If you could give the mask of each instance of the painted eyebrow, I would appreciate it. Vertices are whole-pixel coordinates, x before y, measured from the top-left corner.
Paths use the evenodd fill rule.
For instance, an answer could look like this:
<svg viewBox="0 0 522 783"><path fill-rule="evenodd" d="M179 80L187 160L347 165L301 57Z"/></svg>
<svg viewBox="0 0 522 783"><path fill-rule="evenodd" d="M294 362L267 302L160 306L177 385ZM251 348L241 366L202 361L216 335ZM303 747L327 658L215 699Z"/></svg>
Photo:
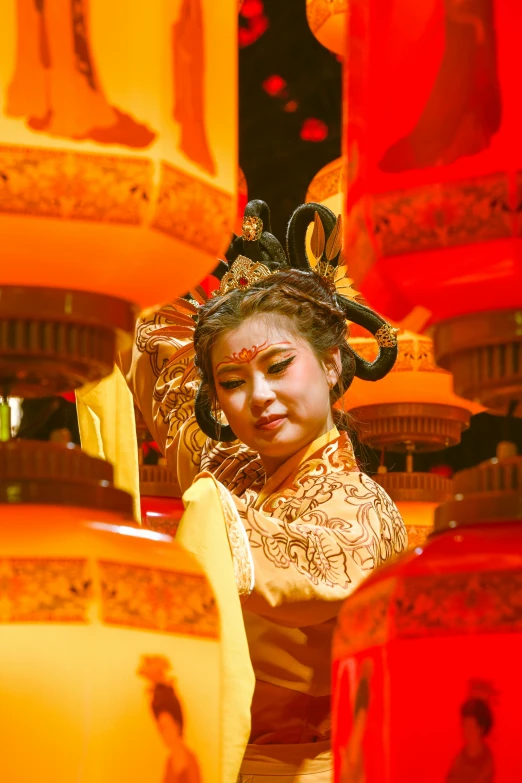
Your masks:
<svg viewBox="0 0 522 783"><path fill-rule="evenodd" d="M276 355L276 354L286 352L295 347L290 343L283 343L270 347L270 346L259 352L258 357L262 356L263 359L268 359ZM241 368L245 364L236 364L232 363L222 367L217 370L216 374L218 377L224 374Z"/></svg>

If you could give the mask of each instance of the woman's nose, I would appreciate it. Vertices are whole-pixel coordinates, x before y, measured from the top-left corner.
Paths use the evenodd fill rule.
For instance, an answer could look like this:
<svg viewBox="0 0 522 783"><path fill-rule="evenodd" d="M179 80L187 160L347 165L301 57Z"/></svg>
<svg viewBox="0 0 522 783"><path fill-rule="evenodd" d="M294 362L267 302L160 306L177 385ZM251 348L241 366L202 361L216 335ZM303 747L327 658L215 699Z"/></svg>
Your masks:
<svg viewBox="0 0 522 783"><path fill-rule="evenodd" d="M264 375L260 374L259 376L254 378L250 401L251 407L264 407L266 403L275 399L275 394L273 390Z"/></svg>

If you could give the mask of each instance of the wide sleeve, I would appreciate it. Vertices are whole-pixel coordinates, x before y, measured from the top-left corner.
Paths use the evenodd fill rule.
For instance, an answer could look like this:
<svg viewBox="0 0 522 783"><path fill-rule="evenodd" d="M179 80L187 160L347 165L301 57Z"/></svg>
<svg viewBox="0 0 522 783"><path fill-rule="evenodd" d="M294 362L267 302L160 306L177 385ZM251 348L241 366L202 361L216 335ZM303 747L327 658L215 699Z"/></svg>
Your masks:
<svg viewBox="0 0 522 783"><path fill-rule="evenodd" d="M355 472L341 475L314 477L303 496L274 495L259 511L234 497L234 503L248 536L254 572L253 589L244 602L244 608L281 624L299 627L316 624L330 619L338 613L341 604L372 570L406 548L407 538L404 524L397 509L381 487L363 473Z"/></svg>
<svg viewBox="0 0 522 783"><path fill-rule="evenodd" d="M120 364L129 388L151 434L165 456L169 465L175 472L182 491L189 486L199 470L202 450L207 439L197 426L194 414L194 404L197 386L193 361L194 353L192 339L194 324L191 312L194 308L182 299L159 309L143 313L136 324L135 338L132 350L120 357Z"/></svg>

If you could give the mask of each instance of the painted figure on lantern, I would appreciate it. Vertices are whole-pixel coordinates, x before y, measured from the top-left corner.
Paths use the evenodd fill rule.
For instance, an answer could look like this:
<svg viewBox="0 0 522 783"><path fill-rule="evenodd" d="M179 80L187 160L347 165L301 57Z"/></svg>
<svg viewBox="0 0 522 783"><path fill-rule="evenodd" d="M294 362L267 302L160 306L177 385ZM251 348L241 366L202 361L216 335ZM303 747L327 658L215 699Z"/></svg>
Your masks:
<svg viewBox="0 0 522 783"><path fill-rule="evenodd" d="M501 97L498 76L493 0L444 0L445 16L445 46L440 68L422 113L410 134L393 144L385 153L379 165L384 172L399 172L411 169L450 164L463 156L476 154L489 146L492 136L499 130L501 117ZM428 26L425 32L427 37L433 34Z"/></svg>
<svg viewBox="0 0 522 783"><path fill-rule="evenodd" d="M493 783L495 778L495 768L493 754L488 744L487 739L493 727L494 722L493 711L486 696L492 692L487 684L471 683L470 696L462 705L460 712L461 720L463 747L454 760L445 783Z"/></svg>
<svg viewBox="0 0 522 783"><path fill-rule="evenodd" d="M206 133L204 107L204 78L205 74L203 14L200 0L182 0L179 16L172 29L172 44L175 90L174 119L179 123L181 133L179 145L182 152L192 161L211 174L215 174L216 168Z"/></svg>
<svg viewBox="0 0 522 783"><path fill-rule="evenodd" d="M285 781L306 773L311 781L330 781L332 766L330 746L331 640L340 606L368 573L407 547L403 520L385 492L358 468L342 411L333 408L356 375L372 382L382 378L392 368L398 351L395 331L370 309L335 289L342 277L337 268L341 254L341 224L330 210L319 204L305 204L294 213L288 228L288 257L270 230L270 216L266 203L252 200L246 207L242 235L233 239L225 261L215 271L221 282L217 295L207 301L198 290L199 303L187 296L146 315L138 322L133 353L123 358L122 369L154 439L160 445L184 492L203 478L213 480L222 503L256 684L251 710L251 735L241 772L245 775L273 775L276 780L284 764ZM346 320L358 323L375 335L380 351L373 363L363 359L348 345ZM312 270L305 246L306 231L315 222L311 246L316 265ZM362 724L367 703L362 682L357 718ZM357 773L351 780L363 781L362 759L354 747Z"/></svg>
<svg viewBox="0 0 522 783"><path fill-rule="evenodd" d="M147 127L109 102L102 88L93 59L89 35L89 0L16 0L17 48L14 76L7 89L5 111L7 116L24 118L30 128L54 136L76 140L88 139L103 144L118 144L133 148L146 148L155 140L155 133Z"/></svg>
<svg viewBox="0 0 522 783"><path fill-rule="evenodd" d="M202 783L197 758L186 744L183 737L184 723L182 706L178 696L175 691L172 678L169 673L171 669L170 662L163 656L144 656L138 670L138 674L150 681L151 708L163 741L170 753L165 767L165 771L162 783Z"/></svg>
<svg viewBox="0 0 522 783"><path fill-rule="evenodd" d="M341 764L340 779L341 783L365 783L366 779L364 760L363 742L366 728L371 692L370 682L373 669L373 663L371 659L366 659L362 662L360 677L357 687L354 706L352 727L349 739L342 757Z"/></svg>

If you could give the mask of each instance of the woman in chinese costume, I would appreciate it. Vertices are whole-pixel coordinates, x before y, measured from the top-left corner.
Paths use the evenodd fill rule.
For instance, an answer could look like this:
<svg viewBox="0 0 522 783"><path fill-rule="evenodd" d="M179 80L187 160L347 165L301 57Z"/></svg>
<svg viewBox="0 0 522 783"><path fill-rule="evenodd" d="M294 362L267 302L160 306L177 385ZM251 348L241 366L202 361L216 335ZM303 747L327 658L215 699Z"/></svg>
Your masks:
<svg viewBox="0 0 522 783"><path fill-rule="evenodd" d="M235 237L217 273L221 281L217 294L205 302L200 290L193 292L200 301L180 299L139 321L132 358L125 370L128 382L150 430L177 476L182 493L202 478L213 479L223 505L256 684L251 709L251 735L240 774L272 778L330 780L332 767L330 751L330 653L332 634L341 604L373 569L406 547L406 531L397 510L382 489L358 467L341 412L334 408L355 376L377 382L392 368L397 354L396 332L373 311L342 294L341 225L330 210L319 204L304 205L295 212L288 226L287 255L270 230L270 216L265 202L252 201L246 207L242 237ZM347 344L347 320L360 324L375 335L380 351L372 364L359 357ZM306 250L306 231L314 221L311 261Z"/></svg>

